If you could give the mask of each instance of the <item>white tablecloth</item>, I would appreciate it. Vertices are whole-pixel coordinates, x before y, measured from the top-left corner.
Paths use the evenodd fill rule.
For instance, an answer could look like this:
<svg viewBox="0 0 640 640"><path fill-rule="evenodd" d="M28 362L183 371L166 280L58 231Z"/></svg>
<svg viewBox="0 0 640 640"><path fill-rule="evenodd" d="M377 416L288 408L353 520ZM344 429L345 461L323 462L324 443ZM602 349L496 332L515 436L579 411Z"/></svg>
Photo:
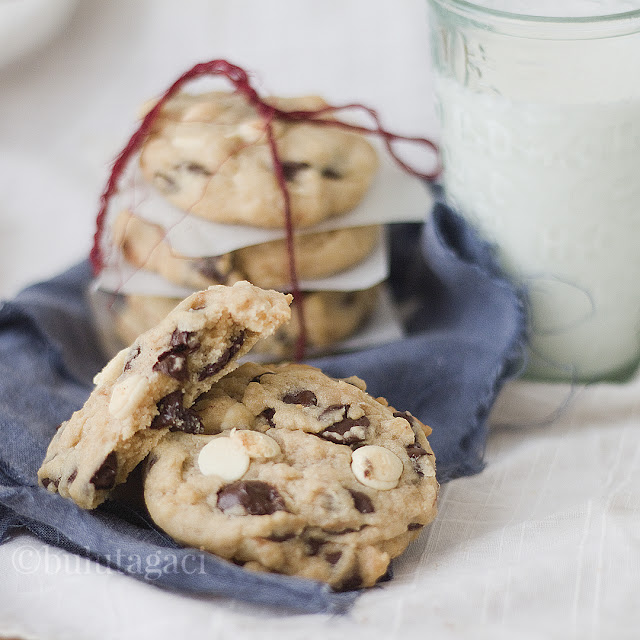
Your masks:
<svg viewBox="0 0 640 640"><path fill-rule="evenodd" d="M492 638L640 638L640 381L625 384L582 387L515 382L505 387L494 410L484 472L443 486L438 518L395 564L396 579L361 596L349 616L335 617L266 609L221 598L194 598L164 592L21 535L0 548L0 636L67 640L199 637L224 638ZM0 295L7 298L33 279L47 278L86 256L91 243L97 200L110 162L133 128L137 106L197 61L223 57L254 71L265 93L321 93L334 102L360 101L379 109L389 129L408 134L434 135L437 130L432 102L425 2L421 0L208 0L104 0L80 3L61 35L0 70Z"/></svg>

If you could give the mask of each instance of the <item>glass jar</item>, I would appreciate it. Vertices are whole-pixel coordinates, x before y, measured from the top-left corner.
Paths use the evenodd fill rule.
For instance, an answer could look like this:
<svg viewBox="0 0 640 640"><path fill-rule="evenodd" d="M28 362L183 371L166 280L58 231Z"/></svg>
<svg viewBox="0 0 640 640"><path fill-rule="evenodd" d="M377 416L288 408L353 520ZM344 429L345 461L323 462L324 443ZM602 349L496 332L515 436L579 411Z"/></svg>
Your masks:
<svg viewBox="0 0 640 640"><path fill-rule="evenodd" d="M528 294L530 325L528 375L539 378L580 380L619 379L636 369L640 358L640 0L591 2L587 0L522 2L515 0L485 0L484 6L460 0L430 0L430 23L444 167L443 183L448 201L473 223L495 247L502 266ZM533 7L540 16L528 15Z"/></svg>

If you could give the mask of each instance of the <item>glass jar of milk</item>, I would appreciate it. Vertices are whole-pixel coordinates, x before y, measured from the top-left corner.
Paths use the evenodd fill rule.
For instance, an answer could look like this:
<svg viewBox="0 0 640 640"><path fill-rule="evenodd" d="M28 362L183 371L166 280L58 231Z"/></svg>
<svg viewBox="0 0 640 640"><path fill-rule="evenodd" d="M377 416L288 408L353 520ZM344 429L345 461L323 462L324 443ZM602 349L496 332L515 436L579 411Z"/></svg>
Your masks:
<svg viewBox="0 0 640 640"><path fill-rule="evenodd" d="M442 126L443 182L448 200L495 246L503 268L527 291L530 310L530 341L528 375L549 379L593 380L620 378L634 370L640 359L640 0L484 0L481 5L460 0L430 0L430 23L437 95Z"/></svg>

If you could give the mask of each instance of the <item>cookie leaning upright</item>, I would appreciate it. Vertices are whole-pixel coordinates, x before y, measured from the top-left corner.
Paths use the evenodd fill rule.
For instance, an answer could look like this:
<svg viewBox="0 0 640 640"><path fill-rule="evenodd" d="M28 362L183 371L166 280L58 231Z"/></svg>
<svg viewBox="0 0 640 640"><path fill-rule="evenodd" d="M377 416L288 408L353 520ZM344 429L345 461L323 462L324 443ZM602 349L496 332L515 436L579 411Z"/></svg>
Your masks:
<svg viewBox="0 0 640 640"><path fill-rule="evenodd" d="M59 428L50 444L38 476L41 486L70 498L83 508L94 508L106 499L111 489L124 481L133 469L170 429L194 433L203 431L199 419L190 408L198 396L209 389L219 379L237 367L236 360L250 350L259 338L268 336L290 318L290 296L260 289L246 282L238 282L233 287L217 286L196 293L181 302L159 325L140 336L132 345L115 356L95 378L96 387L83 407Z"/></svg>

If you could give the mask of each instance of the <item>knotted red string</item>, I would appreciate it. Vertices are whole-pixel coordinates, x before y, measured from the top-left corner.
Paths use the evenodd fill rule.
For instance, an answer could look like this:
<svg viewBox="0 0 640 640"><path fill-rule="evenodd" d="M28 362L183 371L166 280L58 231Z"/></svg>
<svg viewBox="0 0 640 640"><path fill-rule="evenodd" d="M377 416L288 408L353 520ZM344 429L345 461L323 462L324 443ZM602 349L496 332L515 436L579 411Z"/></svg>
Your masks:
<svg viewBox="0 0 640 640"><path fill-rule="evenodd" d="M185 83L203 76L224 76L233 84L237 92L241 93L256 109L263 120L270 150L276 179L283 196L283 210L289 258L289 271L291 283L291 291L297 304L299 324L299 332L296 347L296 360L303 360L306 341L306 330L302 297L299 287L294 248L294 235L289 194L282 165L278 152L272 125L274 118L289 121L306 121L322 126L333 126L360 133L377 135L382 138L391 157L406 171L412 175L431 181L437 178L441 169L438 159L436 168L430 173L420 172L403 161L396 153L392 146L393 141L411 142L425 145L435 152L437 160L438 148L432 141L425 138L396 135L384 129L376 111L358 103L339 106L328 106L315 110L284 111L267 104L251 86L248 75L243 69L224 60L215 60L197 64L178 78L164 93L143 119L140 125L113 163L110 175L104 190L100 197L100 208L97 216L93 247L89 255L95 276L102 270L104 259L101 242L109 201L117 191L118 182L133 155L140 149L150 132L165 103L173 97ZM365 111L375 123L374 127L361 126L334 119L326 119L321 116L352 109Z"/></svg>

